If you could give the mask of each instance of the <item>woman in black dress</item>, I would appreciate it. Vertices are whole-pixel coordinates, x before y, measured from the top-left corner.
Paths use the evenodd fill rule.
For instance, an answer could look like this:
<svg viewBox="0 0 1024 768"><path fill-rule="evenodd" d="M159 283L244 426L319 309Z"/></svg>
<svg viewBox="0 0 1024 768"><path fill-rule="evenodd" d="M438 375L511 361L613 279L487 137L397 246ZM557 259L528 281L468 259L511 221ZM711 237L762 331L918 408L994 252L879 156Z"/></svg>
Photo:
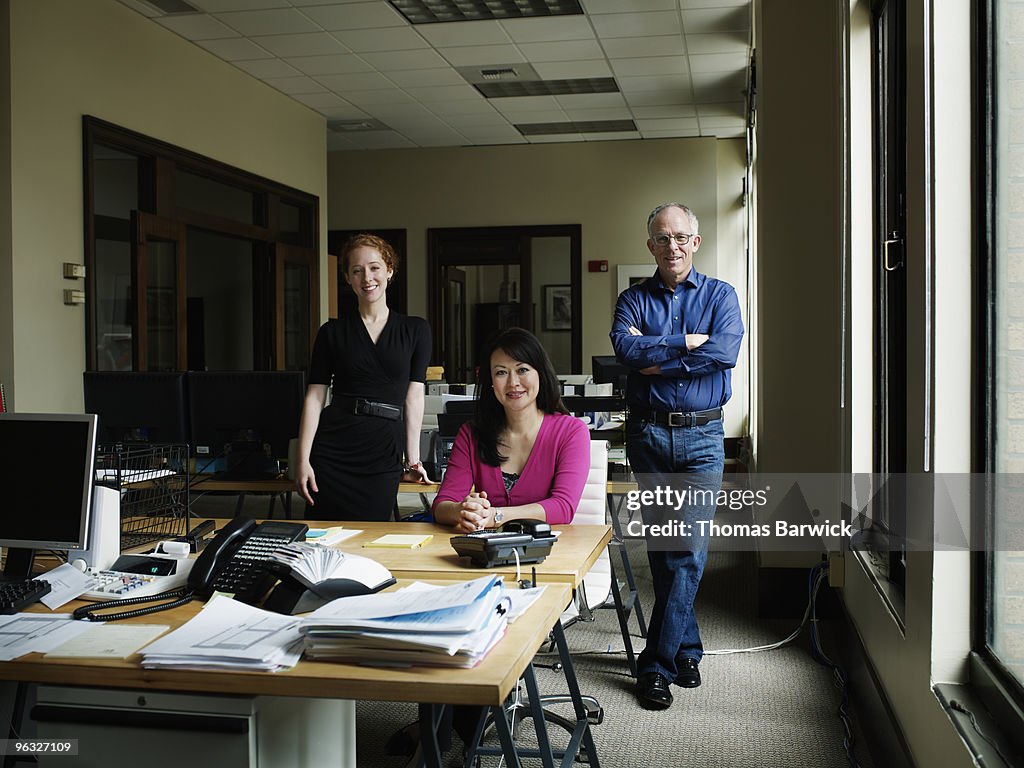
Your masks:
<svg viewBox="0 0 1024 768"><path fill-rule="evenodd" d="M389 521L395 504L398 485L403 475L403 455L407 480L428 481L419 453L425 391L425 377L431 346L429 325L422 319L389 311L385 290L397 266L397 256L389 244L375 236L363 234L350 238L341 255L344 277L358 299L358 311L345 311L321 327L315 340L299 432L299 450L295 484L307 502L306 519ZM332 392L331 403L325 407L329 386Z"/></svg>

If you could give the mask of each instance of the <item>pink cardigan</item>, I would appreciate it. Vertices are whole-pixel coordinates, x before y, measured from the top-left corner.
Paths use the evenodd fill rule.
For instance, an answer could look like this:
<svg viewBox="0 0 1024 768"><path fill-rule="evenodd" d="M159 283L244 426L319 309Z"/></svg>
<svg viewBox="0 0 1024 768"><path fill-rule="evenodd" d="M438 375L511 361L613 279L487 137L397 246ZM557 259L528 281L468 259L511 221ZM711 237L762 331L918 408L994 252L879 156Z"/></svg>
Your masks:
<svg viewBox="0 0 1024 768"><path fill-rule="evenodd" d="M570 523L581 498L590 467L589 430L577 417L561 414L546 414L529 457L510 493L506 492L500 468L484 464L477 453L477 445L468 424L463 425L455 441L441 487L434 500L433 507L444 501L461 502L475 486L476 491L486 491L488 498L494 506L515 506L538 502L544 509L547 522L551 524Z"/></svg>

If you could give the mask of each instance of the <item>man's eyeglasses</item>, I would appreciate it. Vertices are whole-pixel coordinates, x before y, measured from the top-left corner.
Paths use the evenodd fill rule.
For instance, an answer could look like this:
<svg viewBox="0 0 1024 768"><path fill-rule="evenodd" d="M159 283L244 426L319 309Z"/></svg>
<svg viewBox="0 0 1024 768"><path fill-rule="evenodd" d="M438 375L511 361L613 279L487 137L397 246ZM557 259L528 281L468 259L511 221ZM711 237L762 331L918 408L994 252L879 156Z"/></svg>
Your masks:
<svg viewBox="0 0 1024 768"><path fill-rule="evenodd" d="M659 247L666 247L673 239L678 246L686 246L695 235L688 233L677 233L672 235L662 234L653 236L653 242Z"/></svg>

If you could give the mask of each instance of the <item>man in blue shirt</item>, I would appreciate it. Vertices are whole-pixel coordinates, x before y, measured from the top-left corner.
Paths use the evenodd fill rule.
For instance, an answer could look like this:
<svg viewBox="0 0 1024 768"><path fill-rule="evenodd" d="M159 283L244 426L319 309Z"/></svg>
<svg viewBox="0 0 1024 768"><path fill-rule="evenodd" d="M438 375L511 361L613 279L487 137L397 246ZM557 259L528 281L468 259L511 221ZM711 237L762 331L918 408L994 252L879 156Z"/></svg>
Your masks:
<svg viewBox="0 0 1024 768"><path fill-rule="evenodd" d="M677 492L695 488L712 493L691 494L686 503L659 508L643 507L646 524L674 522L678 536L648 539L648 554L656 594L645 647L638 660L637 696L645 707L659 709L672 705L671 682L688 689L702 684L698 665L704 653L693 605L707 556L706 525L713 517L724 464L722 407L731 397L731 369L735 366L744 331L736 292L729 283L697 273L691 262L701 243L696 215L681 203L667 203L656 207L649 217L647 246L657 262L657 272L650 278L624 291L618 298L610 337L619 361L630 368L626 393L629 411L626 439L628 457L642 490L668 486Z"/></svg>

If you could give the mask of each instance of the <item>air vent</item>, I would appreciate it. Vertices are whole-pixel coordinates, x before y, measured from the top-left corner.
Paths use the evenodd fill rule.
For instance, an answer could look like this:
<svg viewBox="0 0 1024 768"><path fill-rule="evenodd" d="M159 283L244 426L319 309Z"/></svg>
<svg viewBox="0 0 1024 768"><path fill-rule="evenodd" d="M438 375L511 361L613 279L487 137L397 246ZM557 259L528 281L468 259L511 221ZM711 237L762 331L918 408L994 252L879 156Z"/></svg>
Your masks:
<svg viewBox="0 0 1024 768"><path fill-rule="evenodd" d="M327 126L328 130L343 134L360 132L390 130L389 126L379 120L372 118L365 119L328 121Z"/></svg>
<svg viewBox="0 0 1024 768"><path fill-rule="evenodd" d="M183 0L145 0L146 4L166 15L173 15L201 13L201 10L191 5Z"/></svg>
<svg viewBox="0 0 1024 768"><path fill-rule="evenodd" d="M487 69L481 70L481 77L486 81L493 81L505 79L514 79L518 78L518 74L514 68L510 67L503 67L505 68Z"/></svg>
<svg viewBox="0 0 1024 768"><path fill-rule="evenodd" d="M497 98L554 95L587 94L618 92L619 90L614 78L582 78L565 80L545 80L472 83L485 98Z"/></svg>
<svg viewBox="0 0 1024 768"><path fill-rule="evenodd" d="M583 133L600 133L629 132L637 130L634 121L630 119L616 120L589 121L518 124L514 126L523 136L553 135Z"/></svg>
<svg viewBox="0 0 1024 768"><path fill-rule="evenodd" d="M578 0L389 0L390 4L413 25L430 23L570 15L582 15L583 11Z"/></svg>

